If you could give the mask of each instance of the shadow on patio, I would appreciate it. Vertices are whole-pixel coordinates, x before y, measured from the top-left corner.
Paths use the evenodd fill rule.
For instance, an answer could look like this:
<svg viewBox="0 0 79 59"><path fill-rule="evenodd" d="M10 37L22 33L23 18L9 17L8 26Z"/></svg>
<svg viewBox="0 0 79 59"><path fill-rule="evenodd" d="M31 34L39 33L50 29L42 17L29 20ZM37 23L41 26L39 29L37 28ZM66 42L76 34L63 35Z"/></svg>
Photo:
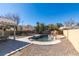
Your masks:
<svg viewBox="0 0 79 59"><path fill-rule="evenodd" d="M1 42L0 45L0 56L3 56L13 51L15 51L15 50L20 48L29 44L29 43L16 40L12 40L10 39L4 42Z"/></svg>

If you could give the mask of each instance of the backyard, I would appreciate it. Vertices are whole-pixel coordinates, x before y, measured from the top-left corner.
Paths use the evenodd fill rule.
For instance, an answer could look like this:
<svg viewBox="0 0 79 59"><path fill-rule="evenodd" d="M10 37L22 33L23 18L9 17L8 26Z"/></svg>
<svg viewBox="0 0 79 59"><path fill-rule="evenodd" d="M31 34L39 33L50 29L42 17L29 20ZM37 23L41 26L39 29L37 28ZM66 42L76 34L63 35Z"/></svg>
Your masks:
<svg viewBox="0 0 79 59"><path fill-rule="evenodd" d="M0 11L2 11L2 13L0 13L0 56L79 56L79 35L78 37L79 33L79 22L78 22L79 20L75 20L78 19L79 4L56 4L58 3L54 4L53 3L47 4L49 3L43 4L39 3L35 4L36 3L32 4L28 3L30 4L23 3L25 4L0 4L2 6L4 6L0 8ZM11 14L10 12L11 10ZM75 7L76 6L78 7Z"/></svg>

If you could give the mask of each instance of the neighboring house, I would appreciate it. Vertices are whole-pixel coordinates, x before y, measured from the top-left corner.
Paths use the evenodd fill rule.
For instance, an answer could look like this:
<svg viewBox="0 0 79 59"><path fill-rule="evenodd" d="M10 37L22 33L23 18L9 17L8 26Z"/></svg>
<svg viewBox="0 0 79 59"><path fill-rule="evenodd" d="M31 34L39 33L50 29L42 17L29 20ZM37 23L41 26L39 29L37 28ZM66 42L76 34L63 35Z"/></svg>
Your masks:
<svg viewBox="0 0 79 59"><path fill-rule="evenodd" d="M18 24L17 31L22 31L22 27L23 26L19 25Z"/></svg>
<svg viewBox="0 0 79 59"><path fill-rule="evenodd" d="M18 27L18 31L34 31L34 27L30 25L26 25L22 26L20 24Z"/></svg>

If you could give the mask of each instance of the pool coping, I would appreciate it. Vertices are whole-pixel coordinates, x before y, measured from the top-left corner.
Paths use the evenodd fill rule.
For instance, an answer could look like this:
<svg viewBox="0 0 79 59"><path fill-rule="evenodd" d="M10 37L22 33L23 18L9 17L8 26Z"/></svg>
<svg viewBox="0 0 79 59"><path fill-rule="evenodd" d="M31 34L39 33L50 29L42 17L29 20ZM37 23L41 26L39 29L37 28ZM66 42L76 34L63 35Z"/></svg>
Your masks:
<svg viewBox="0 0 79 59"><path fill-rule="evenodd" d="M46 42L41 42L33 41L32 44L43 45L53 45L58 44L62 42L61 40L52 40L54 41Z"/></svg>

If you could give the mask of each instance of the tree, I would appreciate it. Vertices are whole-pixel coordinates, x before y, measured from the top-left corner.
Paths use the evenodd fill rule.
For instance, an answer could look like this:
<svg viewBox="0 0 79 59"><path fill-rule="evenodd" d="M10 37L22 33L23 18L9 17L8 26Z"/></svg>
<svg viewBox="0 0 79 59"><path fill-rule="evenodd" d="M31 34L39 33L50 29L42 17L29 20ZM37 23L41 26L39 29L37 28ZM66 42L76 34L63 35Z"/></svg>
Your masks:
<svg viewBox="0 0 79 59"><path fill-rule="evenodd" d="M57 27L59 28L63 26L65 26L61 23L56 23Z"/></svg>
<svg viewBox="0 0 79 59"><path fill-rule="evenodd" d="M70 27L75 26L76 23L72 18L70 19L63 24L67 27Z"/></svg>
<svg viewBox="0 0 79 59"><path fill-rule="evenodd" d="M45 33L46 31L59 30L59 27L63 25L60 23L54 24L50 24L46 25L43 23L41 23L37 22L35 28L37 33Z"/></svg>
<svg viewBox="0 0 79 59"><path fill-rule="evenodd" d="M35 28L37 33L39 33L39 22L37 22Z"/></svg>
<svg viewBox="0 0 79 59"><path fill-rule="evenodd" d="M48 26L48 30L52 30L52 24L49 24Z"/></svg>
<svg viewBox="0 0 79 59"><path fill-rule="evenodd" d="M77 23L77 26L79 26L79 23Z"/></svg>
<svg viewBox="0 0 79 59"><path fill-rule="evenodd" d="M15 14L13 14L9 13L11 14L6 14L5 17L10 19L16 21L17 25L19 24L20 20L20 19L19 15Z"/></svg>
<svg viewBox="0 0 79 59"><path fill-rule="evenodd" d="M49 24L48 27L49 30L54 30L55 28L54 24Z"/></svg>
<svg viewBox="0 0 79 59"><path fill-rule="evenodd" d="M18 24L19 26L20 19L19 15L15 14L8 14L4 16L7 18L15 21L17 25L16 27L16 31L18 28Z"/></svg>
<svg viewBox="0 0 79 59"><path fill-rule="evenodd" d="M44 23L39 24L41 25L41 30L44 31L45 30L45 26Z"/></svg>
<svg viewBox="0 0 79 59"><path fill-rule="evenodd" d="M45 31L45 27L44 23L40 23L40 28L39 29L40 33L43 33L44 29Z"/></svg>
<svg viewBox="0 0 79 59"><path fill-rule="evenodd" d="M48 27L48 29L52 31L53 30L58 30L60 28L55 24L49 24Z"/></svg>
<svg viewBox="0 0 79 59"><path fill-rule="evenodd" d="M46 30L46 27L44 23L41 23L37 22L35 28L37 33L44 33L42 32Z"/></svg>

